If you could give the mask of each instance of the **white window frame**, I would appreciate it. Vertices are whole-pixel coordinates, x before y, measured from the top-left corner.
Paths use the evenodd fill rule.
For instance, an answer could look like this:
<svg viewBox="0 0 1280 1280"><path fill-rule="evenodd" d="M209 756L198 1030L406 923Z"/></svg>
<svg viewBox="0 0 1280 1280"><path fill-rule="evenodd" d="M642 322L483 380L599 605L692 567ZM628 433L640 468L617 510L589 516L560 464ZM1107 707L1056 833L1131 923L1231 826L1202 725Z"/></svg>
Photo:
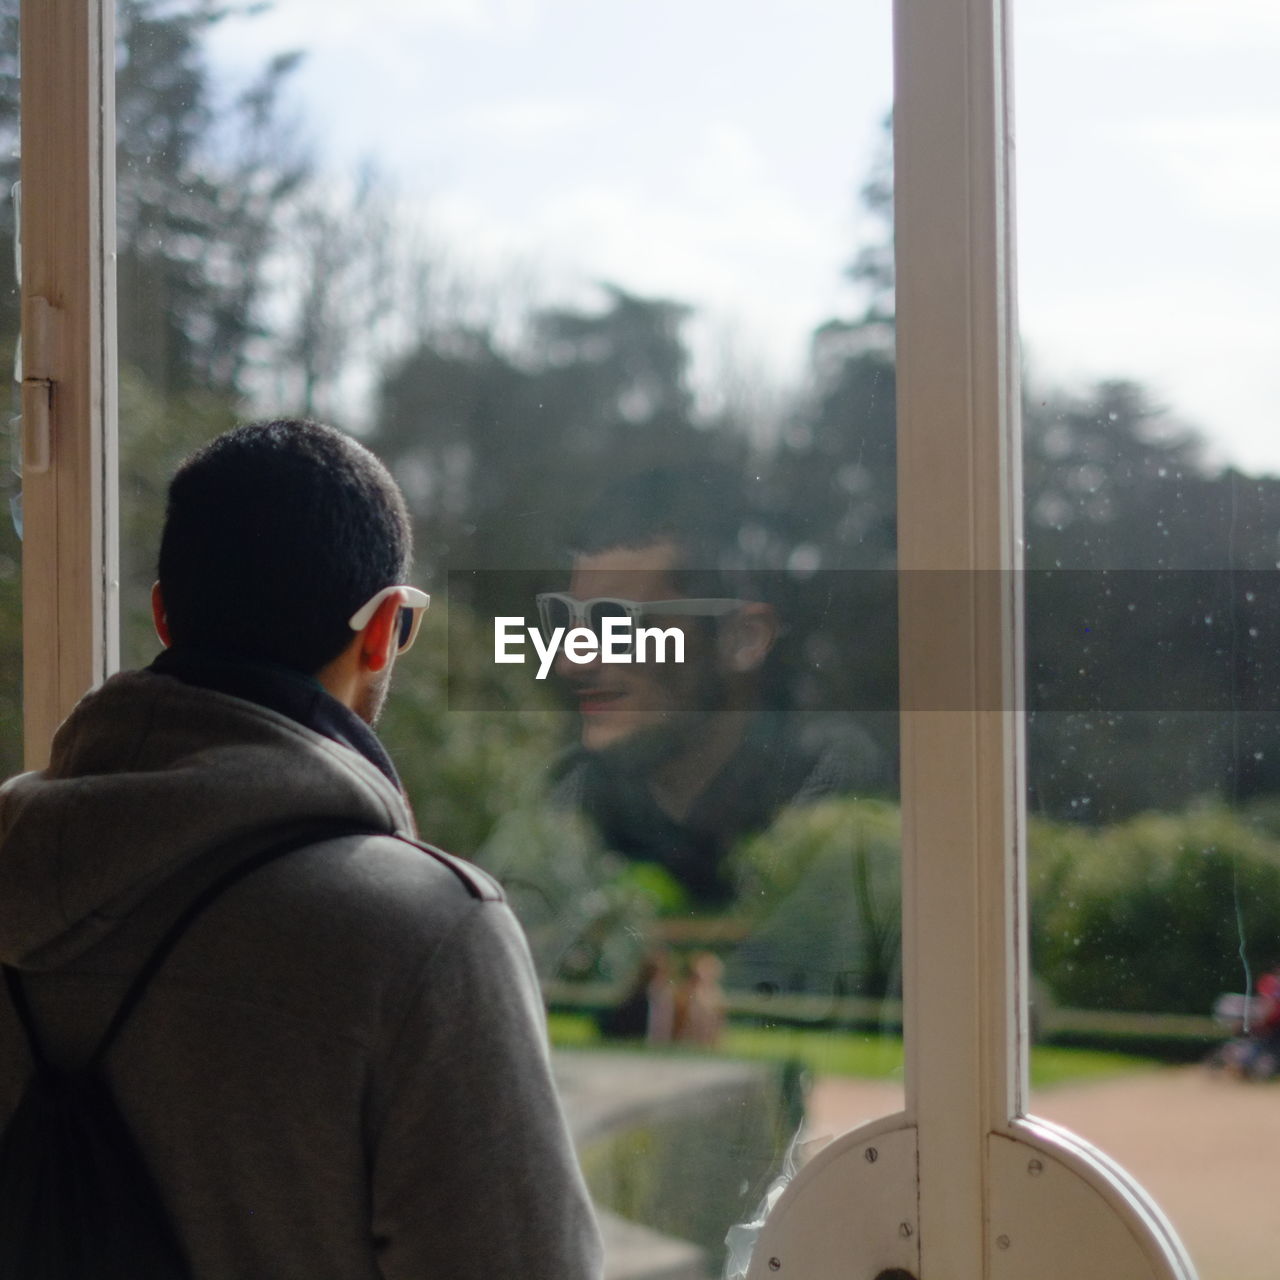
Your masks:
<svg viewBox="0 0 1280 1280"><path fill-rule="evenodd" d="M895 215L897 327L899 636L902 739L904 1008L907 1063L906 1119L918 1134L921 1266L960 1276L982 1276L989 1214L985 1140L1024 1112L1027 1089L1027 954L1019 914L1024 895L1020 601L1020 437L1006 4L999 0L899 0L895 15Z"/></svg>
<svg viewBox="0 0 1280 1280"><path fill-rule="evenodd" d="M1026 1258L1070 1217L1071 1235L1102 1204L1143 1259L1142 1276L1188 1278L1195 1274L1159 1213L1106 1158L1026 1117L1027 979L1021 698L1020 464L1010 131L1008 9L1007 0L895 0L898 471L904 842L904 963L907 1069L906 1110L875 1127L886 1150L902 1151L901 1221L890 1223L899 1253L926 1280L981 1280L1034 1273L1050 1280L1060 1259ZM115 393L113 0L22 0L23 305L25 360L24 574L25 738L31 767L44 763L55 725L117 662L116 397ZM1047 1217L1014 1184L1030 1148L1048 1153L1095 1197L1088 1211L1055 1207ZM838 1239L839 1211L823 1210L815 1263L799 1275L848 1274L852 1259ZM791 1245L784 1214L771 1218L751 1274L769 1275ZM854 1176L838 1175L834 1204L858 1203ZM1102 1257L1089 1261L1094 1280L1116 1274ZM862 1174L880 1159L864 1138ZM804 1206L804 1174L785 1203ZM1023 1247L1010 1251L1008 1232L1026 1227ZM813 1175L842 1168L833 1156ZM1082 1274L1077 1256L1061 1274Z"/></svg>

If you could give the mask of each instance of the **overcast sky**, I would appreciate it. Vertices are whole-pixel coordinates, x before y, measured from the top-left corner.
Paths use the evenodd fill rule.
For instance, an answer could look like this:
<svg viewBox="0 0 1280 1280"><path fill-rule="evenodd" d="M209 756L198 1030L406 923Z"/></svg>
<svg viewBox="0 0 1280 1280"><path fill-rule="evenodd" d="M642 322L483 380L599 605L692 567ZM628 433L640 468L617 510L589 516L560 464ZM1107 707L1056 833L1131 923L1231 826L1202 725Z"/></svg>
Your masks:
<svg viewBox="0 0 1280 1280"><path fill-rule="evenodd" d="M700 307L702 351L730 342L740 362L782 380L800 376L812 327L833 315L856 315L859 301L840 274L869 229L856 201L892 97L888 0L278 0L268 14L224 24L212 44L216 64L234 78L281 49L307 49L294 92L309 133L339 172L362 156L375 156L457 261L493 275L517 265L557 297L584 297L591 280L609 279L640 293L677 297ZM1027 363L1040 382L1070 383L1102 376L1133 376L1210 439L1218 456L1250 470L1280 472L1280 258L1273 245L1280 218L1280 6L1269 0L1025 0L1015 9L1021 311Z"/></svg>

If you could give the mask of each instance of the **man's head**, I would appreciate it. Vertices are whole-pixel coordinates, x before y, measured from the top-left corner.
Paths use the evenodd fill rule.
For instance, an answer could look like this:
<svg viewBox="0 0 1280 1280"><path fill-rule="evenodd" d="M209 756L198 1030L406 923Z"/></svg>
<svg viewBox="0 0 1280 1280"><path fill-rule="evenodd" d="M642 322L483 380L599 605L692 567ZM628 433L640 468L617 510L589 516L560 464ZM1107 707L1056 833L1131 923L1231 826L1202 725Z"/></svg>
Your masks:
<svg viewBox="0 0 1280 1280"><path fill-rule="evenodd" d="M568 594L580 601L601 597L641 602L706 602L706 613L665 614L659 606L641 616L638 625L683 630L685 662L573 664L562 656L556 667L579 701L582 744L590 750L624 753L640 767L679 758L705 739L709 715L749 709L758 703L761 670L774 644L777 626L773 608L754 599L746 582L739 545L744 513L739 488L725 473L654 470L614 483L585 517L574 540L574 564Z"/></svg>
<svg viewBox="0 0 1280 1280"><path fill-rule="evenodd" d="M159 558L158 625L166 642L227 657L278 665L316 676L350 652L358 639L348 620L383 588L405 582L411 558L411 528L401 493L385 468L366 448L334 429L305 421L279 421L238 427L202 447L180 467L171 484ZM369 621L378 642L396 625L399 599L391 595ZM382 701L390 659L373 670L366 700Z"/></svg>

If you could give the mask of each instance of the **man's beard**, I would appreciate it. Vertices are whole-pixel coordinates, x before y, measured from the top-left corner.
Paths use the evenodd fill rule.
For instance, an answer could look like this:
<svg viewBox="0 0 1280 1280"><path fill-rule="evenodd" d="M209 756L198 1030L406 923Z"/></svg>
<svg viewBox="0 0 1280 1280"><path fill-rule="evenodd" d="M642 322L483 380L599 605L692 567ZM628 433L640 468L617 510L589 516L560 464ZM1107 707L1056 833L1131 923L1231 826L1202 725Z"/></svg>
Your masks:
<svg viewBox="0 0 1280 1280"><path fill-rule="evenodd" d="M683 754L696 744L707 721L709 712L682 710L673 713L663 722L639 728L622 738L598 748L596 753L617 770L643 774Z"/></svg>
<svg viewBox="0 0 1280 1280"><path fill-rule="evenodd" d="M727 709L729 702L729 691L723 675L708 664L698 671L689 673L685 682L685 690L660 721L637 728L624 736L593 750L615 770L643 775L684 756L697 753L706 735L707 727L717 714Z"/></svg>
<svg viewBox="0 0 1280 1280"><path fill-rule="evenodd" d="M376 725L384 707L390 687L392 664L388 663L381 671L372 674L362 690L354 709L355 713L371 727Z"/></svg>

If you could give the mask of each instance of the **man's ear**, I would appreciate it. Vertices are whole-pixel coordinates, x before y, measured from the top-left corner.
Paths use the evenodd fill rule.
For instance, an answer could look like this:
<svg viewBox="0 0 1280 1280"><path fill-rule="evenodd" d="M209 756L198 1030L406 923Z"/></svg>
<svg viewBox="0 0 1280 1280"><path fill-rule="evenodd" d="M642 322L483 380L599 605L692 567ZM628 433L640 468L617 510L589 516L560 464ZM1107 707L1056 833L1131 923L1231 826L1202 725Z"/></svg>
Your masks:
<svg viewBox="0 0 1280 1280"><path fill-rule="evenodd" d="M153 621L156 633L160 641L166 648L171 647L172 641L164 605L160 582L156 580L151 590L151 601Z"/></svg>
<svg viewBox="0 0 1280 1280"><path fill-rule="evenodd" d="M377 672L386 668L392 660L398 645L398 634L399 612L404 597L397 592L382 602L359 636L359 661L362 668L370 672Z"/></svg>
<svg viewBox="0 0 1280 1280"><path fill-rule="evenodd" d="M721 661L725 669L742 674L760 668L773 647L778 635L778 623L776 613L771 605L749 601L723 622L719 642Z"/></svg>

